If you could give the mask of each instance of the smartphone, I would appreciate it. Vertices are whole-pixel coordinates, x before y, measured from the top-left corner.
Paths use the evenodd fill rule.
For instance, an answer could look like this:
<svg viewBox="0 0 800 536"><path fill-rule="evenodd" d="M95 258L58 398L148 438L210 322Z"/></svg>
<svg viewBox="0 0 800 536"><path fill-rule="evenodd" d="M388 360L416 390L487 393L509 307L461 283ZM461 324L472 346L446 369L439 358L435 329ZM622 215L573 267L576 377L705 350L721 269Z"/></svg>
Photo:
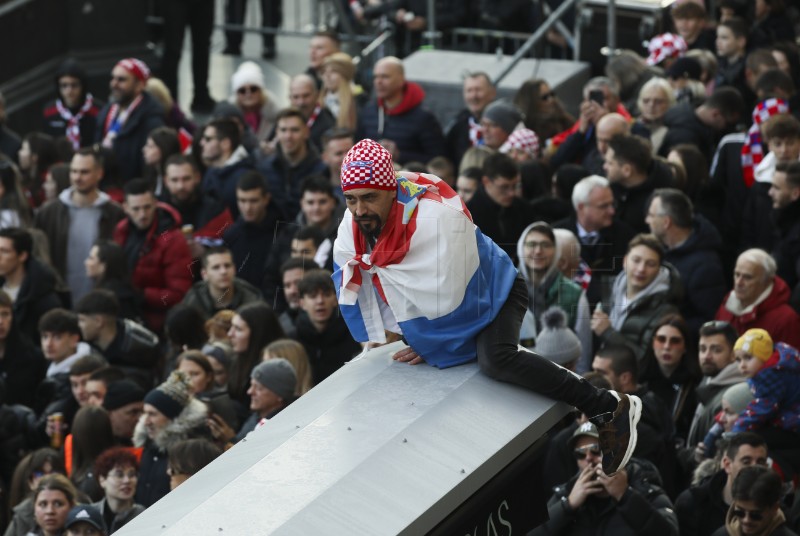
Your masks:
<svg viewBox="0 0 800 536"><path fill-rule="evenodd" d="M589 100L597 102L601 106L604 104L605 98L603 91L599 89L589 91Z"/></svg>

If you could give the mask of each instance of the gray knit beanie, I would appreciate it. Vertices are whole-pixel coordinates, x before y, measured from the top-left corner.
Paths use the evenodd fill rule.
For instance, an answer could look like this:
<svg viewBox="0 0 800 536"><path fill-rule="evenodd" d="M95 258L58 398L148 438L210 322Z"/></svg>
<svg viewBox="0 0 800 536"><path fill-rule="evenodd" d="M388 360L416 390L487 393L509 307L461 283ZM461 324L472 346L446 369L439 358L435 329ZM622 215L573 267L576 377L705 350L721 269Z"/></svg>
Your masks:
<svg viewBox="0 0 800 536"><path fill-rule="evenodd" d="M567 327L567 315L559 306L552 306L542 313L541 320L543 327L536 339L534 350L543 357L561 365L565 365L577 360L581 354L581 343L575 333Z"/></svg>
<svg viewBox="0 0 800 536"><path fill-rule="evenodd" d="M747 383L745 382L741 382L729 387L723 394L722 399L728 402L733 412L741 414L747 406L753 399L753 395Z"/></svg>
<svg viewBox="0 0 800 536"><path fill-rule="evenodd" d="M288 360L281 358L272 358L264 361L255 367L251 374L251 378L255 380L262 385L286 401L289 401L293 399L297 381L295 370Z"/></svg>
<svg viewBox="0 0 800 536"><path fill-rule="evenodd" d="M510 134L523 119L522 113L512 104L501 100L497 100L489 104L483 112L482 117L496 124L506 132Z"/></svg>

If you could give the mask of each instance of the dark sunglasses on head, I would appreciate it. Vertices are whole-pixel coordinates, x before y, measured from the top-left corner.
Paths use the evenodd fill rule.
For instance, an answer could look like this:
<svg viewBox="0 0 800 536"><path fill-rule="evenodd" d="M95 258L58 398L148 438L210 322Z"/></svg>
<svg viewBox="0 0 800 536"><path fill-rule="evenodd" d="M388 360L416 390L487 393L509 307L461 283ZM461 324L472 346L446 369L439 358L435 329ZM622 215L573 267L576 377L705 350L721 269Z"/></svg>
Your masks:
<svg viewBox="0 0 800 536"><path fill-rule="evenodd" d="M739 507L735 507L732 512L733 515L738 518L743 519L747 517L754 521L762 521L764 518L764 513L759 510L747 510Z"/></svg>
<svg viewBox="0 0 800 536"><path fill-rule="evenodd" d="M582 460L586 458L588 454L595 456L600 456L601 452L600 448L598 444L592 444L582 447L573 449L573 454L576 460Z"/></svg>

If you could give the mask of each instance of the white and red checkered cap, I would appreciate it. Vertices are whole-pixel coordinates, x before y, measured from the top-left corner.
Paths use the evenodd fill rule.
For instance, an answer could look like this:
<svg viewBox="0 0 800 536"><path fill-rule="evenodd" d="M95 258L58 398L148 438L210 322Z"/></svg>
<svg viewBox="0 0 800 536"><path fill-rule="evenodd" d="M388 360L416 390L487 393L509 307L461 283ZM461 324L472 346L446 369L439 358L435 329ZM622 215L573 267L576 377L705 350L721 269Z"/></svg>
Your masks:
<svg viewBox="0 0 800 536"><path fill-rule="evenodd" d="M349 150L343 161L341 169L341 186L343 191L358 188L368 188L384 190L395 190L397 186L396 174L393 167L391 154L380 144L370 139L363 139Z"/></svg>
<svg viewBox="0 0 800 536"><path fill-rule="evenodd" d="M649 65L657 65L667 58L674 58L681 57L687 52L688 47L684 39L679 35L669 33L665 33L656 36L651 39L648 44L649 55L645 62Z"/></svg>
<svg viewBox="0 0 800 536"><path fill-rule="evenodd" d="M539 140L534 131L526 128L521 128L512 132L504 143L499 149L500 153L507 153L512 149L518 149L523 151L534 157L538 156L539 148Z"/></svg>
<svg viewBox="0 0 800 536"><path fill-rule="evenodd" d="M150 70L146 63L136 58L127 58L119 61L114 67L120 67L131 73L134 77L145 83L150 76Z"/></svg>

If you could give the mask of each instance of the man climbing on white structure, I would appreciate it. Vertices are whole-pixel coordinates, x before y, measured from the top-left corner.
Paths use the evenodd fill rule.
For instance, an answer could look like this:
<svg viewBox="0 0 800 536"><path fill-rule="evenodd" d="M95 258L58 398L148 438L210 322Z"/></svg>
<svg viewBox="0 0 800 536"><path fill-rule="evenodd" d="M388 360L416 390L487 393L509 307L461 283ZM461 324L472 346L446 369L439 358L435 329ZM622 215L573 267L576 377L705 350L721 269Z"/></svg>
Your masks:
<svg viewBox="0 0 800 536"><path fill-rule="evenodd" d="M490 377L525 387L545 396L568 403L588 415L599 430L604 472L609 476L625 466L636 445L636 426L641 415L641 401L635 396L598 389L566 369L518 346L520 326L528 305L527 287L508 256L475 226L465 205L451 188L436 176L394 172L390 153L373 140L364 140L353 146L342 163L341 183L347 207L334 247L335 281L340 309L354 338L361 342L386 343L386 331L400 335L409 346L393 355L394 360L411 364L427 363L442 369L477 359L482 371Z"/></svg>

